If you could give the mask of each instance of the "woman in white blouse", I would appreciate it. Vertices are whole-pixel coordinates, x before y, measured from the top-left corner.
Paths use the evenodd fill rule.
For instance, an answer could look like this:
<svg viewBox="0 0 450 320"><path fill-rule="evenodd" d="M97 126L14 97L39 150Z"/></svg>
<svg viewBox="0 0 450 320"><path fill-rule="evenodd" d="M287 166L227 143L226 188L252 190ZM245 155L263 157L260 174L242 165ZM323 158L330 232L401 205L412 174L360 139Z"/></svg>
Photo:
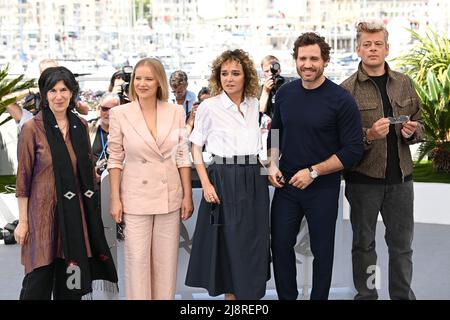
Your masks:
<svg viewBox="0 0 450 320"><path fill-rule="evenodd" d="M198 108L193 130L190 136L193 157L202 186L204 195L200 205L185 285L207 289L211 296L225 294L225 299L260 299L265 295L266 283L270 276L269 227L269 194L266 176L262 172L256 156L261 149L261 132L259 126L258 77L253 63L246 52L238 49L225 51L214 60L209 81L212 92L212 97L203 101ZM213 155L213 163L206 168L202 156L202 146Z"/></svg>

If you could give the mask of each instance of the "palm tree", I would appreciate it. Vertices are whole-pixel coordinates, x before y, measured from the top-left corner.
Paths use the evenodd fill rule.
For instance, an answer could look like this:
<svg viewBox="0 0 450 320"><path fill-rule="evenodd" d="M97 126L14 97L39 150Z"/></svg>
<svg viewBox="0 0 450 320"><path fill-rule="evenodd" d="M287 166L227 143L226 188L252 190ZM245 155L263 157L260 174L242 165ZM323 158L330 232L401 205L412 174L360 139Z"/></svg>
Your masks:
<svg viewBox="0 0 450 320"><path fill-rule="evenodd" d="M405 68L407 73L421 85L425 85L427 81L427 71L432 70L437 77L442 79L450 62L450 39L440 35L429 29L424 37L412 30L408 30L412 34L412 39L416 41L417 45L407 54L401 56L395 59L398 63L398 66Z"/></svg>
<svg viewBox="0 0 450 320"><path fill-rule="evenodd" d="M439 172L445 172L450 173L450 39L438 35L432 31L428 31L425 36L421 36L417 32L411 31L412 37L419 42L411 52L396 59L400 66L406 67L406 73L410 75L413 80L414 84L422 105L422 115L425 128L425 140L421 145L419 149L419 162L427 155L432 161L434 169Z"/></svg>
<svg viewBox="0 0 450 320"><path fill-rule="evenodd" d="M432 161L434 169L439 172L443 172L450 173L450 64L443 76L439 80L431 69L427 72L426 85L421 85L416 81L414 81L416 89L422 103L422 115L425 128L425 140L419 149L419 161L427 154Z"/></svg>
<svg viewBox="0 0 450 320"><path fill-rule="evenodd" d="M6 96L18 91L35 87L35 80L30 80L23 82L21 82L24 76L25 75L21 75L16 78L11 80L7 79L9 66L8 65L3 68L0 68L0 117L6 111L6 107L11 104L15 103L17 101L17 97L13 97L5 98ZM4 120L0 124L1 125L5 123L11 119L10 115L9 117Z"/></svg>

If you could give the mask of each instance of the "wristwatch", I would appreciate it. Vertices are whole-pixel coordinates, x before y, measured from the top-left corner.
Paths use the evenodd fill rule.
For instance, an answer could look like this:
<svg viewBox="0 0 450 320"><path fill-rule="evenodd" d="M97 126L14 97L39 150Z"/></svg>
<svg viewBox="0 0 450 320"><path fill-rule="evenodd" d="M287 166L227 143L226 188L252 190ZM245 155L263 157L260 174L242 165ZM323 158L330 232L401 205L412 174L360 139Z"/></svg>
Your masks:
<svg viewBox="0 0 450 320"><path fill-rule="evenodd" d="M372 140L368 139L367 134L368 129L364 129L363 132L363 143L366 145L370 145L372 144Z"/></svg>
<svg viewBox="0 0 450 320"><path fill-rule="evenodd" d="M318 175L319 175L317 171L311 167L309 167L308 170L309 170L309 174L312 180L313 178L313 180L318 177Z"/></svg>

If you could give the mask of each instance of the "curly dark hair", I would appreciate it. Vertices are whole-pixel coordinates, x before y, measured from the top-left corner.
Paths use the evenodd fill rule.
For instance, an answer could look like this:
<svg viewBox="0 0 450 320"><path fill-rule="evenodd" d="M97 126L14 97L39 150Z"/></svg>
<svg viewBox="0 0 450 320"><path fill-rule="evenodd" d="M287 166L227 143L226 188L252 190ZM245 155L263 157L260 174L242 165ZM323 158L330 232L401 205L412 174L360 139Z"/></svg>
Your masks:
<svg viewBox="0 0 450 320"><path fill-rule="evenodd" d="M69 105L69 109L72 109L76 107L76 101L80 90L79 85L74 75L70 70L62 66L57 67L51 67L46 69L42 72L38 81L39 88L41 99L41 107L43 108L48 107L47 93L60 81L63 81L65 85L70 91L72 95Z"/></svg>
<svg viewBox="0 0 450 320"><path fill-rule="evenodd" d="M259 85L257 72L254 64L247 53L241 49L237 49L233 50L226 50L212 62L211 73L209 80L209 86L211 89L211 95L214 96L220 94L223 90L221 83L221 68L222 64L228 61L235 61L241 64L243 68L244 76L244 96L253 97L257 97L259 90Z"/></svg>
<svg viewBox="0 0 450 320"><path fill-rule="evenodd" d="M331 48L324 38L313 32L306 32L299 36L296 40L294 44L293 54L292 55L295 60L297 59L299 47L302 47L316 44L320 47L322 59L326 62L330 60L330 52Z"/></svg>

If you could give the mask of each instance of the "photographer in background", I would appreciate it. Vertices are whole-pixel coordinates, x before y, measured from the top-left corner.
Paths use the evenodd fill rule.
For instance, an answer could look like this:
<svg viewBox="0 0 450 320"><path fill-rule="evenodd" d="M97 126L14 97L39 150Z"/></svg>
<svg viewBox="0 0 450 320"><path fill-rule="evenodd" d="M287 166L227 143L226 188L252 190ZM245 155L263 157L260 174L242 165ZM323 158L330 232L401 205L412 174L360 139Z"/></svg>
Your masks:
<svg viewBox="0 0 450 320"><path fill-rule="evenodd" d="M187 90L188 84L188 78L186 73L181 70L177 70L170 75L169 83L172 90L172 94L170 98L169 97L169 102L176 104L181 105L185 111L186 119L189 119L190 114L192 110L193 105L197 98L194 92Z"/></svg>
<svg viewBox="0 0 450 320"><path fill-rule="evenodd" d="M39 93L39 88L32 88L13 93L16 97L20 97L20 101L13 104L11 104L6 107L7 111L16 122L20 130L25 122L31 119L40 109L40 103L41 99ZM57 61L53 59L42 59L39 64L39 69L40 73L50 67L57 67L59 66ZM87 115L89 110L89 108L87 104L79 99L78 99L76 103L76 109L80 114ZM9 99L11 95L4 97Z"/></svg>
<svg viewBox="0 0 450 320"><path fill-rule="evenodd" d="M281 76L281 69L279 61L277 57L270 55L268 55L262 59L261 65L264 75L264 84L263 84L259 101L260 103L260 112L267 114L271 118L273 117L276 93L278 89L281 85L285 83L285 78Z"/></svg>
<svg viewBox="0 0 450 320"><path fill-rule="evenodd" d="M100 178L103 171L106 167L107 153L106 151L108 142L109 126L109 113L110 109L119 105L120 105L120 98L118 94L109 92L103 95L100 100L99 107L100 117L89 125L89 133L93 156L93 162L96 170L96 181L100 183Z"/></svg>
<svg viewBox="0 0 450 320"><path fill-rule="evenodd" d="M91 144L93 157L92 158L93 164L95 168L95 181L97 185L97 189L100 195L101 177L102 173L106 168L108 155L107 151L109 128L109 110L121 104L120 103L120 98L118 94L110 92L106 92L101 98L98 108L100 115L100 117L89 124L89 136ZM118 240L123 240L122 226L117 226L117 231L116 236ZM101 197L98 197L98 201L97 205L101 213Z"/></svg>
<svg viewBox="0 0 450 320"><path fill-rule="evenodd" d="M131 79L132 67L130 66L124 66L113 74L110 80L110 84L108 90L111 93L115 93L119 96L120 100L120 104L125 104L130 102L128 95L129 84Z"/></svg>

